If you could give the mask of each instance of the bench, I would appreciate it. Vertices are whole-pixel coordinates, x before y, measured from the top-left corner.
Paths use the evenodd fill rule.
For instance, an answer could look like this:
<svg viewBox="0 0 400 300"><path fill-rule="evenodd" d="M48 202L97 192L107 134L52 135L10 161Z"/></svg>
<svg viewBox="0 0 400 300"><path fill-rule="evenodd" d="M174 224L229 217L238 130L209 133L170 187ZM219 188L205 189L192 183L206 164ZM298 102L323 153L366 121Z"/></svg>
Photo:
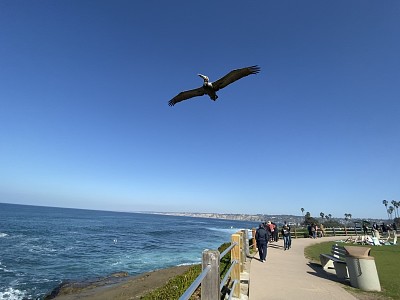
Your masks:
<svg viewBox="0 0 400 300"><path fill-rule="evenodd" d="M342 246L338 246L337 244L333 244L331 249L331 253L329 254L320 254L320 258L321 264L324 270L328 269L329 268L334 268L336 272L337 277L341 279L344 279L349 278L345 257L347 252L346 251Z"/></svg>

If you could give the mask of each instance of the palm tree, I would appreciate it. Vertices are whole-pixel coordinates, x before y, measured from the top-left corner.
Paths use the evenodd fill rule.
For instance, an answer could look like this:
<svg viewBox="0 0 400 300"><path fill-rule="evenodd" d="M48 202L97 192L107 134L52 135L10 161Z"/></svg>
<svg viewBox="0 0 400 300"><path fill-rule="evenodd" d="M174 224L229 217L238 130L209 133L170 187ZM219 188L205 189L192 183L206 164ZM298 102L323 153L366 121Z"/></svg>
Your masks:
<svg viewBox="0 0 400 300"><path fill-rule="evenodd" d="M390 215L390 219L392 219L392 214L394 210L394 207L393 206L389 206L388 211L388 215Z"/></svg>
<svg viewBox="0 0 400 300"><path fill-rule="evenodd" d="M302 214L304 217L304 210L306 209L302 208L301 209Z"/></svg>
<svg viewBox="0 0 400 300"><path fill-rule="evenodd" d="M397 201L393 200L391 202L394 208L395 208L394 210L395 214L395 218L399 217L398 216L398 209L400 201L399 204Z"/></svg>
<svg viewBox="0 0 400 300"><path fill-rule="evenodd" d="M330 220L332 217L332 215L330 214L328 214Z"/></svg>
<svg viewBox="0 0 400 300"><path fill-rule="evenodd" d="M304 220L305 224L309 224L311 221L310 222L311 216L310 212L306 212L305 217L304 215Z"/></svg>
<svg viewBox="0 0 400 300"><path fill-rule="evenodd" d="M387 200L383 200L382 202L385 207L386 207L386 211L387 211L388 201ZM388 214L388 219L389 217L389 212Z"/></svg>
<svg viewBox="0 0 400 300"><path fill-rule="evenodd" d="M325 214L322 212L320 212L321 219L324 219Z"/></svg>

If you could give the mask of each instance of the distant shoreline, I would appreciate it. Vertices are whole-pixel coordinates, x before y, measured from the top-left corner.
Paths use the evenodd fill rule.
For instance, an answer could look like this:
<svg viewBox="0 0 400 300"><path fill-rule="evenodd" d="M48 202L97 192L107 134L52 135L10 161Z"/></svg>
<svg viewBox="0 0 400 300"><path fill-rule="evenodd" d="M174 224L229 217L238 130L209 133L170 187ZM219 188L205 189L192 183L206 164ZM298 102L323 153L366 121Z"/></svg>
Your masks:
<svg viewBox="0 0 400 300"><path fill-rule="evenodd" d="M264 222L270 220L276 223L282 223L286 221L293 224L299 224L305 221L303 216L280 214L267 215L269 214L258 214L254 215L250 214L243 214L211 213L184 212L165 212L143 211L139 212L132 212L135 213L151 214L172 216L191 217L202 218L217 219L237 221L260 222ZM333 217L333 219L343 224L344 227L346 223L359 223L363 221L361 220L366 220L370 222L378 222L376 223L388 222L388 219L376 218L355 218L348 220L342 217ZM320 218L318 215L317 219Z"/></svg>
<svg viewBox="0 0 400 300"><path fill-rule="evenodd" d="M295 215L279 214L249 214L227 213L213 213L185 212L168 212L146 211L129 211L111 210L88 208L65 207L41 205L25 204L18 203L0 202L0 204L11 205L31 206L38 207L50 208L71 209L93 211L98 211L120 213L127 213L150 214L176 216L191 217L204 218L219 219L239 221L262 222L269 220L285 220L291 223L291 220L295 220L300 222L304 222L304 216ZM354 217L351 221L367 220L367 221L380 223L389 221L385 218L359 217ZM346 223L345 218L341 217L334 217L332 218L342 223Z"/></svg>

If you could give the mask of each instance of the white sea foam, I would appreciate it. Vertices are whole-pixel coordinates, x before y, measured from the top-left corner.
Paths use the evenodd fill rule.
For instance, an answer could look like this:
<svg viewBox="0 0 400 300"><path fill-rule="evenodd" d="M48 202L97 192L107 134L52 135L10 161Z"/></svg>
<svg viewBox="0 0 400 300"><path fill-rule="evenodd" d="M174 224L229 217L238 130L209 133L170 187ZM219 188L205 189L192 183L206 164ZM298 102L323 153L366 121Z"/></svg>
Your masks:
<svg viewBox="0 0 400 300"><path fill-rule="evenodd" d="M209 230L221 232L230 233L234 233L238 231L240 231L240 229L232 227L230 228L222 228L208 227L207 229Z"/></svg>
<svg viewBox="0 0 400 300"><path fill-rule="evenodd" d="M10 270L6 269L6 266L2 264L1 260L0 263L0 270L4 272L13 272Z"/></svg>
<svg viewBox="0 0 400 300"><path fill-rule="evenodd" d="M178 266L188 266L200 264L197 262L193 262L195 263L186 263L178 264Z"/></svg>
<svg viewBox="0 0 400 300"><path fill-rule="evenodd" d="M8 234L0 232L0 238L5 237L9 236L8 235Z"/></svg>
<svg viewBox="0 0 400 300"><path fill-rule="evenodd" d="M57 252L57 249L51 248L48 247L35 245L36 246L32 246L29 250L29 252L33 252L46 253L50 253Z"/></svg>
<svg viewBox="0 0 400 300"><path fill-rule="evenodd" d="M14 300L18 300L25 299L26 295L26 293L17 289L14 289L10 287L11 288L7 288L5 291L1 292L0 290L0 299Z"/></svg>

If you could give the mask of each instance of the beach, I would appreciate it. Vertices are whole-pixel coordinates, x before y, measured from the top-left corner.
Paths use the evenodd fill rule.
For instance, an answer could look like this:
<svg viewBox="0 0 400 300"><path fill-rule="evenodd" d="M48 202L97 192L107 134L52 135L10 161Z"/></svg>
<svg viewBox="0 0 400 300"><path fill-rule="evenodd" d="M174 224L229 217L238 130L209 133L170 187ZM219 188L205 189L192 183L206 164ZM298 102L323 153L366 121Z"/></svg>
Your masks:
<svg viewBox="0 0 400 300"><path fill-rule="evenodd" d="M94 300L104 300L113 299L117 300L134 299L139 299L147 293L155 289L163 286L172 278L182 274L188 270L191 266L179 266L170 268L157 270L132 277L124 277L117 283L110 283L107 281L98 281L94 284L88 286L73 288L70 286L60 290L60 294L54 297L49 297L46 299L69 300L81 299Z"/></svg>

